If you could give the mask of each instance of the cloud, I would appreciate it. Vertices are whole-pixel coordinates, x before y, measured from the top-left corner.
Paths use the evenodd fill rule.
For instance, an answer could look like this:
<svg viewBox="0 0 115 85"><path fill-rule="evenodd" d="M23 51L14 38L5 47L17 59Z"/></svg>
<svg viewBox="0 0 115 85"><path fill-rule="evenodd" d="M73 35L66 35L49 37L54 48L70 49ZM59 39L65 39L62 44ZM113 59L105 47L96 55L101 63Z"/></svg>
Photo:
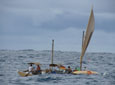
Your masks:
<svg viewBox="0 0 115 85"><path fill-rule="evenodd" d="M51 46L51 40L54 39L55 41L55 50L64 50L66 49L68 51L73 51L79 48L81 48L81 36L82 30L78 30L74 28L67 28L69 29L64 29L66 30L52 32L51 30L42 30L42 34L37 33L39 34L37 35L14 35L16 36L10 35L11 36L7 35L3 36L5 37L1 36L0 35L0 40L3 42L0 42L1 48L19 49L31 48L39 50L43 50L45 49L50 50Z"/></svg>
<svg viewBox="0 0 115 85"><path fill-rule="evenodd" d="M55 50L68 51L76 51L81 52L82 35L82 29L70 28L69 28L59 31L52 32L51 30L42 30L41 34L38 33L38 35L21 35L23 36L15 35L17 36L9 35L11 36L7 35L3 37L1 35L0 37L0 41L3 41L1 42L0 43L1 48L18 49L26 49L31 48L37 50L51 50L51 47L52 39L56 40L55 41ZM115 52L115 49L113 48L115 41L114 37L115 37L114 33L107 33L103 31L101 31L95 30L90 43L88 47L87 52Z"/></svg>
<svg viewBox="0 0 115 85"><path fill-rule="evenodd" d="M21 0L17 1L13 0L9 1L8 0L4 0L1 4L1 11L2 15L0 17L2 18L0 22L2 22L2 26L3 25L9 24L8 27L14 28L18 27L23 28L27 26L27 29L29 24L30 25L32 25L29 27L30 29L35 28L41 28L55 30L59 29L59 30L68 28L69 27L80 28L84 28L86 27L90 11L91 5L94 4L94 10L96 17L96 26L100 26L96 28L99 28L101 25L101 28L108 30L108 28L112 30L113 30L113 23L115 21L114 8L113 4L114 0L109 1L107 0L98 0L94 1L90 0L86 1L82 1L72 0L74 1L66 0L62 0L58 1L48 0L44 2L44 0L33 0L35 1L27 0ZM101 2L105 1L104 2L104 3ZM106 23L106 27L105 25ZM111 25L112 27L110 27Z"/></svg>
<svg viewBox="0 0 115 85"><path fill-rule="evenodd" d="M47 45L45 45L45 42L49 42L52 38L56 39L57 43L58 44L56 48L59 49L76 50L75 45L79 51L80 48L81 50L81 40L82 30L87 28L88 21L90 13L91 5L93 4L95 19L95 31L97 31L95 34L98 35L98 33L98 32L102 32L103 33L99 33L101 35L96 37L96 40L93 40L99 44L98 39L103 39L103 37L99 38L105 34L108 40L111 37L115 36L115 24L114 26L115 18L115 13L114 0L64 0L16 0L1 0L0 3L0 38L2 42L0 45L9 48L21 48L21 46L26 48L29 47L37 48L38 42L41 49L47 47ZM114 42L115 40L110 39L110 42L107 41L108 44L112 44L108 48L111 49L113 45L112 42ZM107 44L103 45L102 49L104 47L107 51ZM95 49L95 45L93 45L94 47ZM103 40L106 41L106 39ZM50 43L47 44L50 45ZM27 44L26 45L26 46L23 45ZM78 38L78 43L77 41Z"/></svg>

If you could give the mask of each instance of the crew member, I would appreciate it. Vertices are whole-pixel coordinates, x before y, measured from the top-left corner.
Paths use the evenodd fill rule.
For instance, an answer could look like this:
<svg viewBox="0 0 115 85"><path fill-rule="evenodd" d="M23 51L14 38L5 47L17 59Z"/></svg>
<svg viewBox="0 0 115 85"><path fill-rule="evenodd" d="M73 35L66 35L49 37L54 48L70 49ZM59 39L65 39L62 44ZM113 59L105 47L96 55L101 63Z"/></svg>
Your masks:
<svg viewBox="0 0 115 85"><path fill-rule="evenodd" d="M32 64L30 64L29 68L29 72L33 72L34 70L32 66Z"/></svg>
<svg viewBox="0 0 115 85"><path fill-rule="evenodd" d="M39 74L41 71L41 69L39 65L38 64L36 70Z"/></svg>
<svg viewBox="0 0 115 85"><path fill-rule="evenodd" d="M70 66L68 66L67 72L68 74L72 72L72 70Z"/></svg>

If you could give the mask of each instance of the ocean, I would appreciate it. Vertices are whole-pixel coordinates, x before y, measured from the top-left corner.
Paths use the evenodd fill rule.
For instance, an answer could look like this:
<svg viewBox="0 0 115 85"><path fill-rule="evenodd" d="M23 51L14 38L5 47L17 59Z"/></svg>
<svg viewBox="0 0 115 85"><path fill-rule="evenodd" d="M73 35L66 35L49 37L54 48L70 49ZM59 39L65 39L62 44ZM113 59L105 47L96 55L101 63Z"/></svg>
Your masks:
<svg viewBox="0 0 115 85"><path fill-rule="evenodd" d="M49 50L38 51L30 49L26 49L28 50L0 50L0 85L115 85L115 53L96 53L94 52L90 53L86 53L83 59L83 69L85 66L89 70L95 71L99 73L98 75L81 75L63 74L44 74L32 76L26 77L20 77L17 72L17 70L21 70L22 71L28 69L28 64L26 63L33 62L40 62L41 64L41 69L44 69L49 68L49 64L51 63L51 51ZM73 71L76 66L79 67L80 59L80 52L76 52L60 51L55 51L54 54L54 63L59 64L61 64L67 67L70 65Z"/></svg>

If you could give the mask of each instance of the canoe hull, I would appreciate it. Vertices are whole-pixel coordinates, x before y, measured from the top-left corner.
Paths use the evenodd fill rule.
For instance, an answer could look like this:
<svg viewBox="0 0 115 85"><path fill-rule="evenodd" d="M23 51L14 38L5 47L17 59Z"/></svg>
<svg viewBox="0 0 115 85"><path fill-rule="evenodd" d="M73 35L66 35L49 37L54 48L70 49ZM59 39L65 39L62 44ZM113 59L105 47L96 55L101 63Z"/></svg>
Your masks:
<svg viewBox="0 0 115 85"><path fill-rule="evenodd" d="M74 71L71 73L75 75L84 74L90 75L94 74L98 74L98 72L92 71ZM27 72L18 71L18 74L22 77L26 77L34 75L30 73L29 75ZM47 72L43 73L41 74L47 74L45 73Z"/></svg>
<svg viewBox="0 0 115 85"><path fill-rule="evenodd" d="M73 71L72 74L79 74L77 75L82 74L88 74L89 75L94 74L98 74L98 72L92 71Z"/></svg>
<svg viewBox="0 0 115 85"><path fill-rule="evenodd" d="M25 72L18 71L18 74L22 77L32 76L32 74L27 74L29 73Z"/></svg>

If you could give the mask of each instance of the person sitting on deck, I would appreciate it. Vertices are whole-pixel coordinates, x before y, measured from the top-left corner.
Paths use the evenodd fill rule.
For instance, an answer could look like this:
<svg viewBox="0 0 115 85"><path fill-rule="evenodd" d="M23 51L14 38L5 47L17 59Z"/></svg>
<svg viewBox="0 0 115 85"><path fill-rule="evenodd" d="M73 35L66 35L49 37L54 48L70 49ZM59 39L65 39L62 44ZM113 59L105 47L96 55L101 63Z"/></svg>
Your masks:
<svg viewBox="0 0 115 85"><path fill-rule="evenodd" d="M70 67L69 65L67 70L66 68L66 70L68 74L72 72L71 68Z"/></svg>
<svg viewBox="0 0 115 85"><path fill-rule="evenodd" d="M40 73L41 71L41 69L39 65L37 65L36 72Z"/></svg>

